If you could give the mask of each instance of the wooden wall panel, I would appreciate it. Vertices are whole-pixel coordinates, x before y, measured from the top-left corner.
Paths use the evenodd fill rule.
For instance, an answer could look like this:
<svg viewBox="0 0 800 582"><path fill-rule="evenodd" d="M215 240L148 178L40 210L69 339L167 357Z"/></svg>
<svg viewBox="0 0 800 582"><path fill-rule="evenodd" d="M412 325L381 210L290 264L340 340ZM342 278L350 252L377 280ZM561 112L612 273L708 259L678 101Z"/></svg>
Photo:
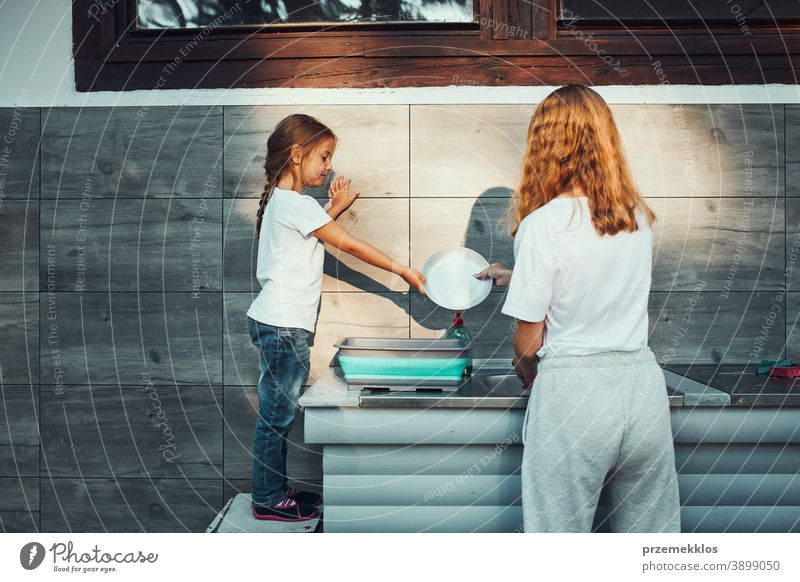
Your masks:
<svg viewBox="0 0 800 582"><path fill-rule="evenodd" d="M222 107L97 107L42 109L42 198L83 198L86 193L92 198L178 198L221 197L222 171Z"/></svg>
<svg viewBox="0 0 800 582"><path fill-rule="evenodd" d="M782 105L754 104L716 104L712 105L615 105L611 107L621 134L635 181L643 196L692 197L774 197L784 195L784 113Z"/></svg>
<svg viewBox="0 0 800 582"><path fill-rule="evenodd" d="M0 478L0 532L7 533L35 532L39 531L40 507L39 478Z"/></svg>
<svg viewBox="0 0 800 582"><path fill-rule="evenodd" d="M239 198L260 198L265 183L264 164L267 140L278 122L290 114L301 113L314 116L333 130L339 139L332 161L334 172L352 179L352 187L366 197L408 197L408 166L409 154L408 105L363 105L302 106L231 106L225 108L225 196ZM326 196L327 190L309 190L309 195Z"/></svg>
<svg viewBox="0 0 800 582"><path fill-rule="evenodd" d="M39 355L39 333L38 298L36 293L0 292L0 362L0 379L4 383L33 385L39 382L39 367L37 362Z"/></svg>
<svg viewBox="0 0 800 582"><path fill-rule="evenodd" d="M42 509L41 532L203 532L222 508L222 479L216 479L83 479L77 478L65 478L43 479L41 503Z"/></svg>
<svg viewBox="0 0 800 582"><path fill-rule="evenodd" d="M86 293L63 293L42 294L41 319L48 322L48 332L43 331L41 364L44 383L53 383L51 349L58 349L63 370L63 384L139 384L147 373L154 383L204 384L220 384L222 377L221 330L222 320L221 293L208 293L194 299L190 293ZM49 329L49 325L56 325L55 336Z"/></svg>
<svg viewBox="0 0 800 582"><path fill-rule="evenodd" d="M248 480L252 477L253 461L253 438L255 426L258 416L259 399L257 386L225 386L225 418L224 475L227 480ZM322 445L306 444L303 438L304 414L302 410L298 410L297 416L288 437L287 474L292 481L303 483L310 481L317 482L322 480Z"/></svg>
<svg viewBox="0 0 800 582"><path fill-rule="evenodd" d="M483 196L508 197L512 188L516 187L520 172L528 127L535 105L510 105L411 105L411 189L413 197L464 197L473 198Z"/></svg>
<svg viewBox="0 0 800 582"><path fill-rule="evenodd" d="M0 266L0 291L35 291L38 287L39 238L39 200L4 200L0 199ZM0 166L0 172L5 170Z"/></svg>
<svg viewBox="0 0 800 582"><path fill-rule="evenodd" d="M39 477L39 385L22 385L2 384L0 388L0 477Z"/></svg>
<svg viewBox="0 0 800 582"><path fill-rule="evenodd" d="M9 108L0 108L0 132L3 142L0 151L3 156L3 180L0 180L0 198L17 199L39 199L39 158L40 112L39 108ZM5 147L10 148L8 152L3 151Z"/></svg>
<svg viewBox="0 0 800 582"><path fill-rule="evenodd" d="M652 291L690 291L700 282L705 283L704 290L725 292L778 289L783 281L785 232L784 199L752 198L748 199L736 198L653 198L646 200L658 217L653 226L654 249Z"/></svg>
<svg viewBox="0 0 800 582"><path fill-rule="evenodd" d="M161 385L144 381L137 385L92 387L68 385L60 394L44 389L42 400L42 477L66 477L80 475L84 477L149 478L214 478L222 475L222 387Z"/></svg>
<svg viewBox="0 0 800 582"><path fill-rule="evenodd" d="M800 196L800 104L785 104L786 160L786 195L795 197Z"/></svg>
<svg viewBox="0 0 800 582"><path fill-rule="evenodd" d="M491 263L498 262L510 267L514 265L513 248L513 241L506 229L504 217L509 200L508 198L494 198L486 196L478 199L411 199L411 254L412 266L420 270L429 257L437 251L447 247L462 246L475 250Z"/></svg>
<svg viewBox="0 0 800 582"><path fill-rule="evenodd" d="M649 344L655 353L660 364L677 363L727 363L757 361L764 359L778 359L783 350L785 339L785 310L773 311L777 292L731 292L726 298L717 292L700 290L696 292L654 292L650 294L649 310L650 328Z"/></svg>
<svg viewBox="0 0 800 582"><path fill-rule="evenodd" d="M42 256L40 263L41 290L46 291L54 283L56 291L179 291L200 293L211 290L221 290L222 282L221 230L222 226L222 201L218 199L147 199L95 200L87 202L69 199L43 201L41 218Z"/></svg>

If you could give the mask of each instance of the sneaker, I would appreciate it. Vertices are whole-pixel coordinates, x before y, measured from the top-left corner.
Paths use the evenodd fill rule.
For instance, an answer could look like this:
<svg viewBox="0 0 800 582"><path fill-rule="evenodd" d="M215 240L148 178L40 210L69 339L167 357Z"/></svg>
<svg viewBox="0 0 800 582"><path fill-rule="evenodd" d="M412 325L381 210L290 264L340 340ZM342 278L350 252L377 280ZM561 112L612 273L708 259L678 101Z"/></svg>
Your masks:
<svg viewBox="0 0 800 582"><path fill-rule="evenodd" d="M298 503L302 505L308 505L317 506L322 503L322 495L308 491L303 491L289 486L286 495L293 499Z"/></svg>
<svg viewBox="0 0 800 582"><path fill-rule="evenodd" d="M289 496L285 496L278 504L270 506L264 506L252 505L252 512L255 519L288 522L298 522L313 519L319 515L316 507L309 505L304 505L297 502Z"/></svg>

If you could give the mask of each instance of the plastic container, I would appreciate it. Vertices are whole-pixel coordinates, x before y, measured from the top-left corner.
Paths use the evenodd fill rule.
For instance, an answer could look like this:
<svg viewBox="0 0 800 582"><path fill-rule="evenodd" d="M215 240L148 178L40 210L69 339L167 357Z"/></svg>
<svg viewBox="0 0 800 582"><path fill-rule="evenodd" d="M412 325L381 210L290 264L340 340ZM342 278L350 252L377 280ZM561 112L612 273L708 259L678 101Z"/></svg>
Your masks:
<svg viewBox="0 0 800 582"><path fill-rule="evenodd" d="M338 359L347 383L352 384L392 385L405 386L410 385L429 386L458 384L464 379L465 371L470 363L468 341L461 339L409 339L387 338L346 338L334 345L339 349Z"/></svg>

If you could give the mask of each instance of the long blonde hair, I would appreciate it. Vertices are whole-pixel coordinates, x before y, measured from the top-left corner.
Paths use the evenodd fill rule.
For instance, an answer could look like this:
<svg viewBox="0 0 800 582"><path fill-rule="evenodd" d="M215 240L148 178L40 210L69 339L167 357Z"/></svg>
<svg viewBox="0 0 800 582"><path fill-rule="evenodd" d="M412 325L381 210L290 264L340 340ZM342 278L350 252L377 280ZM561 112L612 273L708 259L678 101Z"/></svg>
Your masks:
<svg viewBox="0 0 800 582"><path fill-rule="evenodd" d="M595 230L601 235L613 235L621 231L637 231L636 210L642 209L651 224L656 218L655 214L637 190L631 177L618 130L609 107L599 94L584 85L572 84L558 89L546 97L537 107L529 125L520 182L508 207L507 220L511 234L515 235L521 221L529 214L547 203L559 194L574 189L586 194Z"/></svg>
<svg viewBox="0 0 800 582"><path fill-rule="evenodd" d="M256 232L259 237L264 213L268 202L277 183L284 171L288 169L291 173L296 184L301 184L302 168L302 160L299 168L295 168L290 162L291 158L291 149L293 145L300 145L303 150L303 161L323 138L330 138L336 141L336 136L332 130L315 118L304 114L291 114L279 122L268 139L264 165L266 179L260 200L256 223Z"/></svg>

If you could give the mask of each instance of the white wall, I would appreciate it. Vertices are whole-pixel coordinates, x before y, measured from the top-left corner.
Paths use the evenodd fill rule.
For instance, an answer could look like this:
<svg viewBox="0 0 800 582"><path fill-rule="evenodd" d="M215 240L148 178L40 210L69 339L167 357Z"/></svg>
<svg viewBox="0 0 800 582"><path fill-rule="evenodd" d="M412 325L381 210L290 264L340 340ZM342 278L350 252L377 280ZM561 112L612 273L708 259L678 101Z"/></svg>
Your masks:
<svg viewBox="0 0 800 582"><path fill-rule="evenodd" d="M309 104L320 103L341 104L364 103L372 104L499 103L536 103L553 87L461 87L382 89L216 89L155 91L155 98L147 95L152 91L77 93L74 87L74 68L71 56L71 1L65 0L0 0L0 107L20 104L34 107L67 106L152 105L243 104ZM617 86L599 87L598 91L611 103L800 103L799 85L713 86Z"/></svg>

